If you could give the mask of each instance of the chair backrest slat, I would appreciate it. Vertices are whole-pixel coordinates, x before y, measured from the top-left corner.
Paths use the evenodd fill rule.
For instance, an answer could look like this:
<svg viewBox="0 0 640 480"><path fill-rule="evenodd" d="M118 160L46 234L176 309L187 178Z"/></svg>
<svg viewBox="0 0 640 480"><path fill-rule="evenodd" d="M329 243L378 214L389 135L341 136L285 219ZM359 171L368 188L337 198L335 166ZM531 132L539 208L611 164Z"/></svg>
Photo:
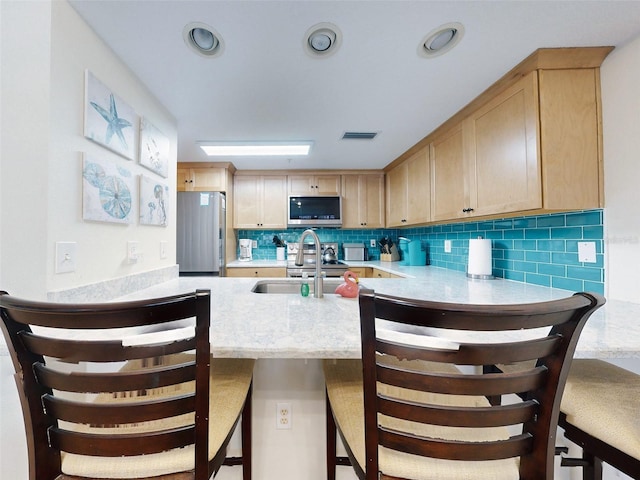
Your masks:
<svg viewBox="0 0 640 480"><path fill-rule="evenodd" d="M395 478L378 463L378 446L408 454L451 460L470 461L505 459L519 457L520 478L542 480L553 477L554 441L561 396L580 332L590 315L606 301L597 294L580 293L564 299L528 304L496 305L473 305L423 301L378 294L362 289L359 296L363 368L365 420L366 479ZM483 368L497 363L523 363L523 367L514 372L485 373ZM499 395L509 400L505 405L495 405L493 401Z"/></svg>
<svg viewBox="0 0 640 480"><path fill-rule="evenodd" d="M460 350L454 351L421 349L409 346L400 345L378 339L376 348L378 352L394 356L398 358L431 361L454 361L459 365L503 364L508 362L522 362L543 357L554 351L561 337L550 335L545 337L525 342L509 342L492 345L482 344L467 344L460 346Z"/></svg>
<svg viewBox="0 0 640 480"><path fill-rule="evenodd" d="M126 372L103 373L81 372L69 375L62 371L56 370L39 363L33 365L38 382L43 386L49 389L55 389L70 392L93 393L127 391L138 391L175 385L195 380L195 360L183 365L176 365L148 368L130 373Z"/></svg>
<svg viewBox="0 0 640 480"><path fill-rule="evenodd" d="M416 455L429 456L450 460L467 460L472 461L495 460L509 458L526 454L531 449L533 442L533 437L528 434L517 435L505 440L499 440L483 442L483 444L458 442L432 438L426 440L415 436L403 434L387 429L380 429L380 445L393 449L400 449L404 452Z"/></svg>
<svg viewBox="0 0 640 480"><path fill-rule="evenodd" d="M540 387L546 379L547 370L544 366L516 373L502 374L480 374L476 375L462 374L457 375L441 373L415 372L379 365L377 371L377 377L380 382L402 388L417 389L422 391L455 395L498 395L529 391Z"/></svg>
<svg viewBox="0 0 640 480"><path fill-rule="evenodd" d="M210 291L200 290L192 293L148 300L94 304L62 304L21 300L0 291L1 326L9 347L23 407L32 477L41 480L53 480L61 474L61 452L104 457L121 457L150 454L194 445L195 478L201 480L210 478L208 451L210 368L209 324L210 320Z"/></svg>
<svg viewBox="0 0 640 480"><path fill-rule="evenodd" d="M462 427L489 427L513 425L534 419L538 411L539 404L534 401L527 401L515 404L485 407L453 407L438 405L418 404L381 395L378 397L379 413L401 419L435 425Z"/></svg>
<svg viewBox="0 0 640 480"><path fill-rule="evenodd" d="M158 357L195 349L195 338L184 339L175 341L168 344L131 346L123 347L121 340L83 341L44 337L27 332L21 332L20 337L28 350L37 355L53 357L65 362L76 363L81 361L92 362L114 362L135 359Z"/></svg>
<svg viewBox="0 0 640 480"><path fill-rule="evenodd" d="M42 399L45 410L51 415L60 420L81 424L90 424L100 418L101 425L108 425L138 423L186 414L194 411L195 405L195 393L174 397L170 400L156 400L152 395L148 401L117 405L96 403L78 402L67 400L47 394Z"/></svg>
<svg viewBox="0 0 640 480"><path fill-rule="evenodd" d="M157 453L186 446L193 443L195 427L192 425L160 432L140 433L134 437L130 437L119 434L91 434L72 431L53 427L49 429L49 438L53 448L70 453L81 455L108 457L115 457L130 456L134 451L136 455L141 455Z"/></svg>

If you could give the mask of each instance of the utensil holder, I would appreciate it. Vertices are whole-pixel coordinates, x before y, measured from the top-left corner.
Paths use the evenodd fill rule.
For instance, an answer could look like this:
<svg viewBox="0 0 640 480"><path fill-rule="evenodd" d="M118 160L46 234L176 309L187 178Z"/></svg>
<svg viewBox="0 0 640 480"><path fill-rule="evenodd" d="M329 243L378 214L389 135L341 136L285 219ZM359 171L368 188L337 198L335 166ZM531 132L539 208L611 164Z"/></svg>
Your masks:
<svg viewBox="0 0 640 480"><path fill-rule="evenodd" d="M385 253L381 253L380 256L380 261L387 262L399 261L399 255L397 251L396 252L389 254Z"/></svg>

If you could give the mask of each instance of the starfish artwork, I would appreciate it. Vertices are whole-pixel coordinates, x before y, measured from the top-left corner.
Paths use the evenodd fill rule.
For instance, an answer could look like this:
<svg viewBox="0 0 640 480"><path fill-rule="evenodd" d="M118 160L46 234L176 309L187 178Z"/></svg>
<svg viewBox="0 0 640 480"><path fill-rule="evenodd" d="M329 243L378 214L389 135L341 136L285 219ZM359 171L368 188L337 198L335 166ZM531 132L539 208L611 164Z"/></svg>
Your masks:
<svg viewBox="0 0 640 480"><path fill-rule="evenodd" d="M137 137L140 118L132 107L124 101L113 91L88 70L85 70L85 113L84 136L89 139L131 160L136 159L137 149Z"/></svg>
<svg viewBox="0 0 640 480"><path fill-rule="evenodd" d="M90 102L93 107L104 119L108 123L104 141L109 144L114 134L117 136L121 143L124 150L128 150L128 146L122 130L123 128L132 126L131 122L123 118L119 118L118 115L115 99L113 94L110 94L110 104L109 111L106 110L101 106L94 102Z"/></svg>

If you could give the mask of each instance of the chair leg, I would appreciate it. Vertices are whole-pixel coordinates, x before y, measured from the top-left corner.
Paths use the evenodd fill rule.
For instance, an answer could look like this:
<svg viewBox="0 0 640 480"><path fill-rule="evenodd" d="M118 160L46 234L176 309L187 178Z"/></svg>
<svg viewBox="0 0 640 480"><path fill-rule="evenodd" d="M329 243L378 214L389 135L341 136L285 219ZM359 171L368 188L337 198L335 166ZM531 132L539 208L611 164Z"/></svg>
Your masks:
<svg viewBox="0 0 640 480"><path fill-rule="evenodd" d="M252 405L252 382L249 387L248 395L243 408L241 419L241 428L242 458L243 480L251 480L252 476Z"/></svg>
<svg viewBox="0 0 640 480"><path fill-rule="evenodd" d="M602 460L592 454L588 452L583 452L583 458L587 464L583 468L583 480L602 480L603 476L603 469Z"/></svg>
<svg viewBox="0 0 640 480"><path fill-rule="evenodd" d="M325 392L326 400L326 458L327 480L335 480L336 472L336 427L332 412L330 403L327 395Z"/></svg>

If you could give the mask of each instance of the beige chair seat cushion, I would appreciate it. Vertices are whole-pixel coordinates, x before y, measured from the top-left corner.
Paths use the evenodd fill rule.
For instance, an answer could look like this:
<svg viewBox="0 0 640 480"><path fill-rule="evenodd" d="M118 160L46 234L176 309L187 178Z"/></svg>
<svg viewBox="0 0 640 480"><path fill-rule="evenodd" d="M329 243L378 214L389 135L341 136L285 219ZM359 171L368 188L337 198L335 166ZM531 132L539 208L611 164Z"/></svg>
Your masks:
<svg viewBox="0 0 640 480"><path fill-rule="evenodd" d="M381 472L388 475L419 480L494 480L519 478L519 459L513 459L473 462L444 460L401 453L381 447L379 451L379 464ZM325 380L329 398L336 422L358 463L364 469L365 461L364 416L362 374L362 364L360 360L325 360L324 365ZM448 427L428 426L412 424L411 430L416 433L438 438L484 441L508 438L509 434L506 428L490 429L468 429ZM382 392L391 395L401 393L402 398L417 400L435 404L473 406L488 406L487 398L430 394L412 395L407 391L394 388ZM442 365L429 363L428 369L442 372ZM397 427L396 421L381 420L386 426ZM406 365L411 364L413 368L423 368L428 362L423 362L421 367L416 367L417 362L402 362ZM406 426L411 422L402 422ZM476 433L472 437L469 432Z"/></svg>
<svg viewBox="0 0 640 480"><path fill-rule="evenodd" d="M593 359L577 359L573 361L561 403L561 411L566 414L568 422L595 437L636 458L640 457L640 376L634 373L601 360Z"/></svg>
<svg viewBox="0 0 640 480"><path fill-rule="evenodd" d="M140 456L124 457L97 457L63 453L62 462L62 472L68 475L92 478L142 478L192 470L194 466L194 447L190 446L161 453ZM216 358L211 361L210 410L209 459L213 457L228 435L241 411L251 382L255 360L249 359L228 359ZM164 426L175 427L193 420L193 414L159 421ZM112 433L114 428L94 428L86 426L81 430L93 433ZM158 422L150 422L125 428L138 430L149 430L150 423L157 427ZM131 401L130 398L109 398L108 402ZM183 390L193 389L193 382L180 386ZM106 401L101 395L96 401ZM125 433L121 426L116 432ZM162 395L162 391L151 393ZM139 397L143 400L149 397ZM175 391L176 387L170 387Z"/></svg>

